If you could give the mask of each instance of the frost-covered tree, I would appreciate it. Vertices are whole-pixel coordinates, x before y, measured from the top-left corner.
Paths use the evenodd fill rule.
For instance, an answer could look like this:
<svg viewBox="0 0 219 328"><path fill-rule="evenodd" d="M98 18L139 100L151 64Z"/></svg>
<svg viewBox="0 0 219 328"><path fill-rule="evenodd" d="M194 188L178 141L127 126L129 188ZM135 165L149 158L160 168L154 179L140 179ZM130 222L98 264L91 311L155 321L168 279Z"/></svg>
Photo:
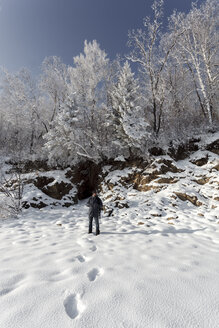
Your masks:
<svg viewBox="0 0 219 328"><path fill-rule="evenodd" d="M167 94L166 94L165 71L169 57L176 44L179 34L178 30L173 28L174 33L171 34L171 38L170 38L164 48L161 41L163 37L162 28L163 6L163 0L155 0L152 6L154 16L152 21L149 16L144 19L144 29L140 29L129 32L129 40L128 45L133 49L128 57L131 61L140 65L140 69L145 85L145 97L147 98L148 106L152 111L153 119L153 130L156 136L158 136L161 127L161 123L164 105Z"/></svg>
<svg viewBox="0 0 219 328"><path fill-rule="evenodd" d="M86 144L82 145L86 152L81 151L81 156L89 156L95 159L100 158L103 156L107 156L108 148L108 142L107 138L108 134L105 124L107 113L107 86L109 67L109 60L104 50L101 49L98 43L95 40L91 42L84 41L84 53L81 54L73 58L74 62L74 66L69 68L70 79L72 88L76 95L76 100L80 110L80 115L81 131L80 130L81 140L85 140Z"/></svg>
<svg viewBox="0 0 219 328"><path fill-rule="evenodd" d="M47 129L49 124L52 124L53 120L60 109L65 100L67 96L68 86L68 79L69 79L67 66L63 63L60 58L55 56L45 58L42 64L42 72L39 83L39 87L41 91L45 96L45 100L46 110L51 112L49 116L49 121L47 124Z"/></svg>
<svg viewBox="0 0 219 328"><path fill-rule="evenodd" d="M100 45L94 40L91 42L84 41L84 53L81 53L80 55L73 58L74 63L74 67L70 67L70 74L71 82L76 93L78 103L88 112L88 111L92 114L97 108L100 102L104 100L104 94L103 90L105 82L107 76L107 72L109 61L106 54L104 50L100 49Z"/></svg>
<svg viewBox="0 0 219 328"><path fill-rule="evenodd" d="M177 40L177 46L174 53L177 62L187 67L193 82L193 88L203 114L207 118L210 125L213 123L213 115L218 115L218 87L219 83L218 66L219 51L218 26L219 5L217 0L208 0L198 8L196 3L193 3L191 11L187 14L183 13L178 14L174 13L171 19L172 24L174 24L180 33L180 36Z"/></svg>
<svg viewBox="0 0 219 328"><path fill-rule="evenodd" d="M25 69L23 69L17 73L10 73L5 70L2 80L2 89L0 99L1 114L4 132L5 137L7 141L8 150L14 151L29 150L30 154L37 147L42 129L40 119L40 114L38 110L38 95L35 82L32 78L29 71Z"/></svg>
<svg viewBox="0 0 219 328"><path fill-rule="evenodd" d="M120 73L117 84L113 88L111 93L112 107L112 112L113 126L115 133L113 136L113 143L123 149L129 149L129 152L132 153L132 149L141 147L144 138L147 134L147 125L144 118L144 113L140 104L140 99L141 97L138 83L136 79L134 78L134 74L131 70L129 63L126 61L123 66Z"/></svg>
<svg viewBox="0 0 219 328"><path fill-rule="evenodd" d="M195 131L195 129L199 129L203 123L201 119L197 120L197 112L199 112L199 107L196 103L196 97L194 91L193 84L189 73L186 67L177 63L173 60L169 61L166 69L165 80L166 87L168 91L166 92L168 96L165 100L162 123L163 126L161 138L172 139L180 139L191 136Z"/></svg>
<svg viewBox="0 0 219 328"><path fill-rule="evenodd" d="M179 139L201 127L210 128L208 123L216 125L219 119L218 97L219 93L218 68L218 1L208 0L200 6L193 4L191 10L188 14L174 12L169 19L168 26L164 29L162 25L163 15L163 0L155 0L153 6L153 18L145 17L143 29L134 30L129 33L129 44L131 52L127 59L138 64L138 76L133 74L127 61L123 66L120 59L110 62L106 54L95 40L91 42L85 41L83 53L74 57L72 66L67 66L57 57L48 57L43 61L41 74L37 84L26 69L14 74L6 72L1 76L0 95L0 147L18 151L25 150L26 154L34 154L44 145L44 152L38 152L47 156L51 164L65 166L75 164L83 160L99 162L114 158L121 154L127 156L145 156L147 144L156 143L170 139Z"/></svg>
<svg viewBox="0 0 219 328"><path fill-rule="evenodd" d="M67 84L67 91L63 102L48 132L45 136L46 141L45 148L49 153L50 162L55 161L63 165L72 164L78 161L87 159L95 161L100 161L103 157L107 156L109 145L107 141L108 131L105 123L105 119L107 114L106 99L106 81L109 62L105 52L101 49L96 41L90 42L85 41L84 48L84 53L74 58L74 66L68 68L69 80Z"/></svg>
<svg viewBox="0 0 219 328"><path fill-rule="evenodd" d="M47 153L50 164L55 165L63 166L64 167L77 161L77 143L79 130L77 124L79 120L79 114L77 105L75 99L74 94L68 96L65 102L54 119L52 126L44 137L46 141L44 148Z"/></svg>

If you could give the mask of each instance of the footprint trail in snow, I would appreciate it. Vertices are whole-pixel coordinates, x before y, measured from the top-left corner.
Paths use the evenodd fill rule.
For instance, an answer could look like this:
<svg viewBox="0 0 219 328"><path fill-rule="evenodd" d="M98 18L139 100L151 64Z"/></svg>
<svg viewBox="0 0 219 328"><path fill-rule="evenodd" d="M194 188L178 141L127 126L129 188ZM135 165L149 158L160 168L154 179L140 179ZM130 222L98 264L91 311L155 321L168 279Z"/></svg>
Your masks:
<svg viewBox="0 0 219 328"><path fill-rule="evenodd" d="M101 268L94 268L87 273L88 278L91 282L95 280L96 280L97 277L103 274L104 270Z"/></svg>
<svg viewBox="0 0 219 328"><path fill-rule="evenodd" d="M82 312L84 311L85 307L82 302L81 299L80 294L69 294L64 301L64 307L67 314L71 319L74 319L81 315Z"/></svg>

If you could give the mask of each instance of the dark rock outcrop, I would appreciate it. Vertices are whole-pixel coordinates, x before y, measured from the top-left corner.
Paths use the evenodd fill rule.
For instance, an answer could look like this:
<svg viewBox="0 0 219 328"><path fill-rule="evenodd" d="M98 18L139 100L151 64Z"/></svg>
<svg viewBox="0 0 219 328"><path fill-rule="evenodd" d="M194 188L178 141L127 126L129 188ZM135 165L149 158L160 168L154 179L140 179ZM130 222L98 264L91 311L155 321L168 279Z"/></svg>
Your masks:
<svg viewBox="0 0 219 328"><path fill-rule="evenodd" d="M165 155L165 153L163 149L159 147L153 147L148 150L150 155L154 156L158 156Z"/></svg>
<svg viewBox="0 0 219 328"><path fill-rule="evenodd" d="M45 204L45 203L41 201L37 202L31 202L25 201L22 203L22 207L26 209L30 208L30 207L34 208L38 208L39 209L43 208L47 206L47 204Z"/></svg>
<svg viewBox="0 0 219 328"><path fill-rule="evenodd" d="M207 164L208 162L208 156L200 158L199 159L191 160L191 163L198 166L202 166Z"/></svg>
<svg viewBox="0 0 219 328"><path fill-rule="evenodd" d="M207 145L206 150L208 150L214 153L219 155L219 139L217 140L216 140L213 142Z"/></svg>
<svg viewBox="0 0 219 328"><path fill-rule="evenodd" d="M62 182L64 181L52 183L56 180L55 179L51 177L41 176L39 177L37 177L34 181L34 185L44 193L50 197L54 198L55 199L61 200L63 196L67 195L69 192L73 187L73 185L69 183Z"/></svg>
<svg viewBox="0 0 219 328"><path fill-rule="evenodd" d="M191 153L197 151L199 148L197 143L201 140L193 138L186 142L176 146L170 145L169 149L168 150L168 155L177 161L186 159Z"/></svg>
<svg viewBox="0 0 219 328"><path fill-rule="evenodd" d="M203 185L209 182L210 181L210 177L203 177L201 178L196 180L192 180L195 182L201 185Z"/></svg>
<svg viewBox="0 0 219 328"><path fill-rule="evenodd" d="M85 162L87 163L82 163L77 166L77 168L74 168L67 171L66 176L77 188L77 196L79 200L87 198L87 197L91 196L92 190L94 190L98 189L99 175L101 171L101 166L100 164L98 165L93 162Z"/></svg>
<svg viewBox="0 0 219 328"><path fill-rule="evenodd" d="M187 201L187 200L191 202L191 203L196 206L200 206L203 204L198 200L197 196L191 196L185 193L183 193L175 192L175 194L179 199L183 201Z"/></svg>

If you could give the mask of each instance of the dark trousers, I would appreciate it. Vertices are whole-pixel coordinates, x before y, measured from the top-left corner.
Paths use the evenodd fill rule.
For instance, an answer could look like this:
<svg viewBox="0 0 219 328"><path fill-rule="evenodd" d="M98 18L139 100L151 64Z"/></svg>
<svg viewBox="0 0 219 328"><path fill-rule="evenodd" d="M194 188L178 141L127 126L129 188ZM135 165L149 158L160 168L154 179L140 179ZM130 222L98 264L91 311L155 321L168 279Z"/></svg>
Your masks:
<svg viewBox="0 0 219 328"><path fill-rule="evenodd" d="M92 214L90 214L89 217L89 233L92 233L92 229L93 217L95 220L96 230L96 234L99 234L100 233L99 228L99 220L98 216L95 215L95 216Z"/></svg>

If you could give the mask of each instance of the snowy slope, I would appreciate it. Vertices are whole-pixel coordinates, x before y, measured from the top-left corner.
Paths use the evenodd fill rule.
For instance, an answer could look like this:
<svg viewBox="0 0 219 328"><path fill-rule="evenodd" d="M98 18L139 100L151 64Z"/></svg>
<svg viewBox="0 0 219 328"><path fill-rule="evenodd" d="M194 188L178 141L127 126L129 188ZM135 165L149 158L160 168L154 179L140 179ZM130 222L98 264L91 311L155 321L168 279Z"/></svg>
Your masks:
<svg viewBox="0 0 219 328"><path fill-rule="evenodd" d="M23 217L18 220L0 221L0 328L35 328L84 327L88 328L117 327L186 327L217 328L219 320L219 243L218 239L219 225L209 214L205 217L198 215L198 209L188 206L178 214L179 218L174 220L174 227L161 217L151 217L147 224L137 224L143 221L148 212L141 199L139 207L136 201L119 216L102 217L101 236L87 235L87 209L83 202L68 210L63 208L36 210L27 210Z"/></svg>
<svg viewBox="0 0 219 328"><path fill-rule="evenodd" d="M218 155L208 151L198 151L186 160L175 162L167 156L156 157L148 168L131 167L121 170L106 166L103 171L100 195L103 199L106 211L101 220L101 235L87 235L88 226L86 200L68 208L50 206L40 209L28 208L19 219L0 220L0 328L58 328L62 327L91 328L217 328L219 324L219 231ZM25 199L34 196L35 190L27 187Z"/></svg>

